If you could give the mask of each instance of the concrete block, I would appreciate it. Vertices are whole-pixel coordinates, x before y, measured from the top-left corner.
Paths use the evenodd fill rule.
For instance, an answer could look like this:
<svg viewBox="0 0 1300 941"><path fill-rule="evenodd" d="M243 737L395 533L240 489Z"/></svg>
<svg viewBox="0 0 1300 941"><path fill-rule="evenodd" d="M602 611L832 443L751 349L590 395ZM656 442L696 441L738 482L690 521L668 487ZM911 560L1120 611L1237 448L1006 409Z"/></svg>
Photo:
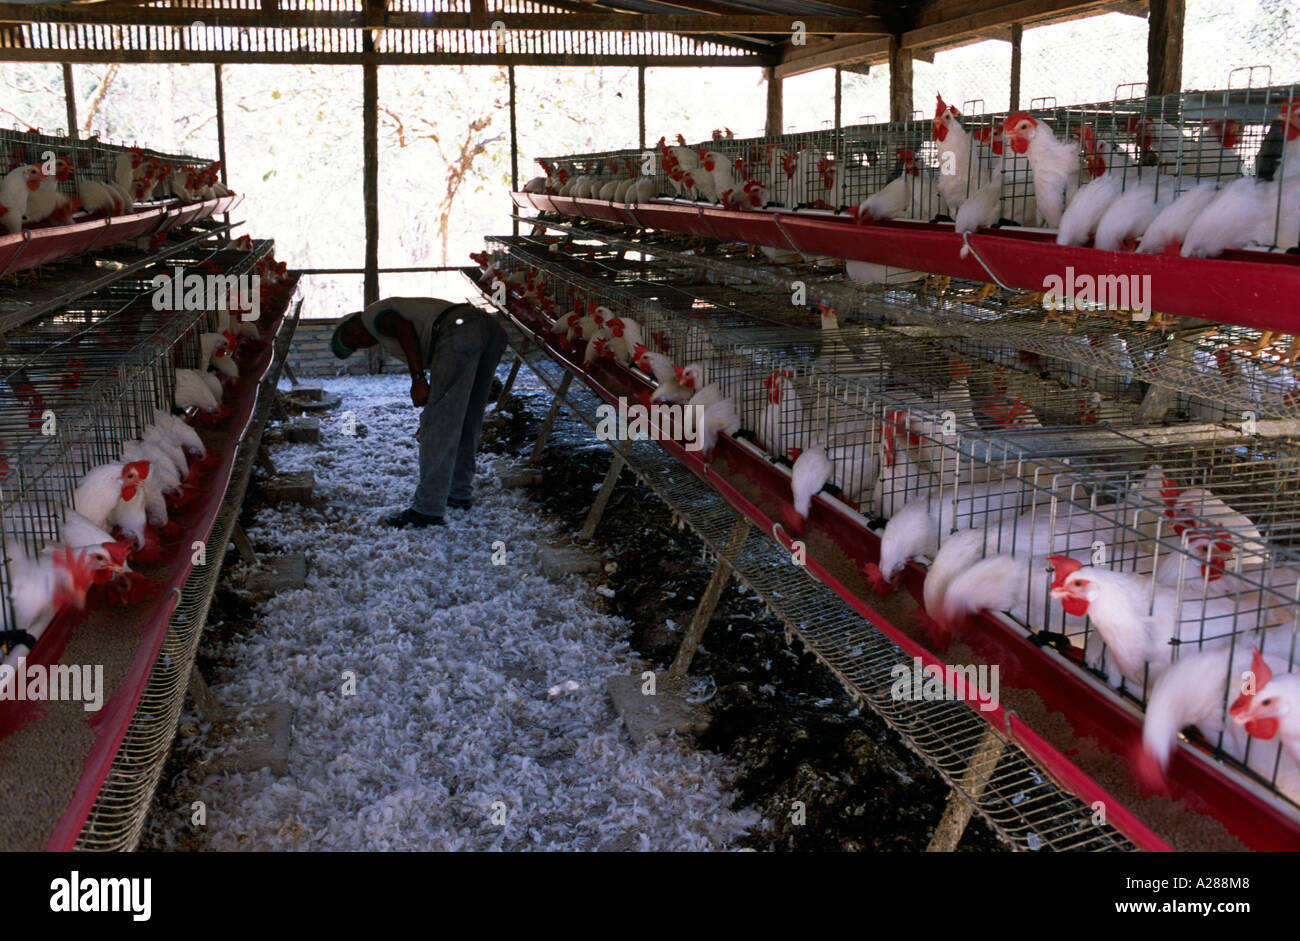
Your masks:
<svg viewBox="0 0 1300 941"><path fill-rule="evenodd" d="M325 395L323 388L319 383L301 383L289 389L289 394L301 398L307 399L313 401L319 401L323 399Z"/></svg>
<svg viewBox="0 0 1300 941"><path fill-rule="evenodd" d="M314 473L310 470L281 474L265 482L263 488L270 503L291 502L310 504L314 499Z"/></svg>
<svg viewBox="0 0 1300 941"><path fill-rule="evenodd" d="M498 477L503 488L512 489L525 487L540 483L542 477L538 470L526 469L514 469L503 471Z"/></svg>
<svg viewBox="0 0 1300 941"><path fill-rule="evenodd" d="M599 560L576 548L565 547L563 548L542 548L540 561L542 573L549 578L558 578L568 574L583 573L592 573L601 571L602 566Z"/></svg>
<svg viewBox="0 0 1300 941"><path fill-rule="evenodd" d="M624 723L634 743L641 746L649 737L659 737L672 730L682 735L698 735L708 728L709 717L704 708L686 701L688 689L684 681L669 679L667 672L655 672L655 694L649 695L644 694L645 682L640 675L616 675L607 680L606 687L616 711Z"/></svg>
<svg viewBox="0 0 1300 941"><path fill-rule="evenodd" d="M261 557L258 567L250 573L245 580L245 587L251 591L264 594L274 594L280 591L302 588L305 583L307 567L307 557L301 554L291 554L274 558Z"/></svg>
<svg viewBox="0 0 1300 941"><path fill-rule="evenodd" d="M301 443L320 443L320 419L313 417L303 416L291 419L282 426L284 440L288 442Z"/></svg>
<svg viewBox="0 0 1300 941"><path fill-rule="evenodd" d="M213 734L218 746L223 738L237 739L239 744L233 748L223 749L204 769L210 773L254 771L265 767L278 775L287 774L292 724L292 707L286 702L274 702L242 709L225 707L222 719L213 725Z"/></svg>
<svg viewBox="0 0 1300 941"><path fill-rule="evenodd" d="M329 394L318 400L307 399L298 401L296 405L304 410L313 412L329 410L338 407L342 402L341 396L334 394Z"/></svg>

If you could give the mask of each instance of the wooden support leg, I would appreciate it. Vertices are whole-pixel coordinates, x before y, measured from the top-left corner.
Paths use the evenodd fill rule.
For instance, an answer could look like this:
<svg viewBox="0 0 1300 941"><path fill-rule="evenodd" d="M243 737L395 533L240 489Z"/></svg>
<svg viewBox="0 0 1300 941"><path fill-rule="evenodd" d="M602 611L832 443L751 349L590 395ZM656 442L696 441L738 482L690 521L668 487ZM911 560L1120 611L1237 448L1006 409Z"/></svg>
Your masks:
<svg viewBox="0 0 1300 941"><path fill-rule="evenodd" d="M573 377L572 373L566 372L561 380L547 416L543 423L529 460L530 464L536 464L540 459L551 430L566 396Z"/></svg>
<svg viewBox="0 0 1300 941"><path fill-rule="evenodd" d="M522 358L516 355L507 379L496 402L494 411L499 411L509 395L518 374L522 362Z"/></svg>
<svg viewBox="0 0 1300 941"><path fill-rule="evenodd" d="M669 678L679 679L685 676L722 593L731 575L732 563L738 555L750 533L751 524L747 518L741 517L736 524L710 581L697 607L690 625L669 671Z"/></svg>
<svg viewBox="0 0 1300 941"><path fill-rule="evenodd" d="M972 803L965 795L975 798L982 796L1005 749L1005 740L990 726L985 733L971 758L969 766L960 784L966 795L954 790L950 793L944 813L927 848L927 852L953 852L959 843L974 811Z"/></svg>
<svg viewBox="0 0 1300 941"><path fill-rule="evenodd" d="M269 475L273 476L277 474L276 468L265 443L259 443L258 453L256 461Z"/></svg>
<svg viewBox="0 0 1300 941"><path fill-rule="evenodd" d="M232 527L231 537L242 559L250 565L257 565L258 557L246 533L237 520Z"/></svg>
<svg viewBox="0 0 1300 941"><path fill-rule="evenodd" d="M609 469L598 493L590 509L583 528L578 538L582 543L591 540L614 490L621 472L625 465L625 461L621 454L614 451Z"/></svg>
<svg viewBox="0 0 1300 941"><path fill-rule="evenodd" d="M286 358L286 360L282 367L283 371L291 382L292 386L296 386L300 383Z"/></svg>
<svg viewBox="0 0 1300 941"><path fill-rule="evenodd" d="M195 703L201 718L207 721L213 721L222 717L223 711L217 703L210 690L197 665L192 665L189 683L189 692Z"/></svg>

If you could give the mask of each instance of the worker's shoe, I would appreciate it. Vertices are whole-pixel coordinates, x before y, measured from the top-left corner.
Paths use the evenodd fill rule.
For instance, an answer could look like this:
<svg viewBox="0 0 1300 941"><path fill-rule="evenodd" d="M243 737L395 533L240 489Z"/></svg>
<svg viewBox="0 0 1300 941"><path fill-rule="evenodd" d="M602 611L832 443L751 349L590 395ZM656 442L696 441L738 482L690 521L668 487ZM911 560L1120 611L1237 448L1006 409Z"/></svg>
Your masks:
<svg viewBox="0 0 1300 941"><path fill-rule="evenodd" d="M473 499L465 500L461 500L452 498L448 498L446 502L447 507L452 509L465 510L473 509Z"/></svg>
<svg viewBox="0 0 1300 941"><path fill-rule="evenodd" d="M441 525L445 522L442 517L426 515L410 508L401 513L387 518L383 521L389 526L399 528L411 527L420 528L437 525Z"/></svg>

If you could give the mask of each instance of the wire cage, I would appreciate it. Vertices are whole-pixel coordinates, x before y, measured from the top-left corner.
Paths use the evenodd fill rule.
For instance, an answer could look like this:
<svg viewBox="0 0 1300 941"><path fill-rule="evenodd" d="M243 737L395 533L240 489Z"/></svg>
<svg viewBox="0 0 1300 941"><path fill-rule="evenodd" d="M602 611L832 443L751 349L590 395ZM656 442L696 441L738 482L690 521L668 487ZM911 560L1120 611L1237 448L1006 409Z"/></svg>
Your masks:
<svg viewBox="0 0 1300 941"><path fill-rule="evenodd" d="M1104 176L1122 192L1138 186L1155 209L1164 207L1199 183L1212 189L1246 176L1255 178L1250 197L1273 209L1273 219L1249 240L1258 247L1284 249L1300 244L1300 212L1293 189L1279 185L1295 178L1300 152L1286 144L1299 119L1297 85L1251 85L1255 71L1235 70L1228 88L1153 96L1136 94L1143 86L1119 86L1112 101L1063 106L1050 99L1032 101L1027 112L960 115L938 100L935 119L852 126L834 130L738 139L723 137L693 144L664 138L647 152L629 150L544 158L538 161L548 176L536 185L558 195L633 202L615 183L651 175L655 195L748 210L770 207L843 211L860 207L874 218L950 219L967 200L987 185L998 188L997 217L1003 224L1056 227L1068 198L1082 185ZM1079 159L1062 173L1053 192L1035 191L1031 140L1050 135L1060 142L1072 142ZM1165 246L1143 246L1144 250L1163 251Z"/></svg>
<svg viewBox="0 0 1300 941"><path fill-rule="evenodd" d="M7 332L0 343L0 448L3 452L3 477L0 481L0 546L5 566L0 572L6 630L22 632L13 606L14 568L58 545L78 481L93 467L121 460L125 443L142 437L156 421L155 409L170 411L174 407L177 369L200 367L202 334L219 330L221 311L212 307L172 309L169 305L155 303L158 285L154 276L219 271L230 277L249 274L270 243L262 242L249 253L197 246L68 304L56 312Z"/></svg>
<svg viewBox="0 0 1300 941"><path fill-rule="evenodd" d="M54 189L66 196L79 195L83 183L119 182L132 202L124 202L119 212L130 208L136 200L153 202L181 196L172 187L175 172L186 166L201 171L213 166L212 159L165 153L154 149L113 144L93 138L75 138L32 130L0 129L0 166L6 174L24 165L36 165L46 173L41 186ZM48 214L30 224L51 223L68 220ZM153 176L145 177L146 171L151 169L151 162L157 169Z"/></svg>
<svg viewBox="0 0 1300 941"><path fill-rule="evenodd" d="M956 350L978 348L980 357L1077 388L1086 397L1079 407L1084 420L1114 421L1118 416L1095 412L1099 392L1104 412L1114 407L1130 414L1155 388L1168 393L1168 400L1150 420L1179 417L1192 421L1246 425L1261 420L1300 419L1299 339L1292 335L1206 321L1188 321L1131 308L1063 308L1044 292L1004 292L994 286L913 272L907 284L896 280L867 285L852 280L853 266L783 262L775 268L743 247L720 245L704 251L667 232L617 234L549 221L546 225L569 233L562 258L575 251L593 272L618 283L647 278L684 283L690 291L716 290L751 316L788 323L799 322L790 299L797 291L813 301L833 305L838 323L888 325L941 338ZM556 240L548 236L536 240L529 257L540 257Z"/></svg>
<svg viewBox="0 0 1300 941"><path fill-rule="evenodd" d="M1296 515L1300 441L1288 424L1273 434L1204 424L1151 426L1134 423L1134 403L1105 387L1131 352L1096 354L1091 377L1053 373L996 337L956 328L908 333L878 324L819 330L809 312L755 290L739 295L728 285L673 282L668 274L682 269L549 240L505 237L488 240L503 276L523 285L533 298L556 298L551 322L563 332L571 298L579 318L594 303L638 324L646 343L680 367L696 366L697 388L714 383L736 408L742 436L774 462L793 464L808 450L822 448L830 464L827 493L874 523L916 517L902 556L931 564L926 593L946 587L940 581L981 565L997 589L987 609L1142 707L1181 660L1223 655L1212 665L1224 695L1220 715L1200 718L1214 753L1296 804L1300 793L1278 744L1243 740L1226 715L1241 660L1256 644L1287 673L1294 669L1300 610L1300 520ZM1062 575L1050 556L1129 579L1137 615L1168 631L1147 660L1115 653L1116 634L1107 619L1070 615L1060 599ZM925 608L931 616L948 610L940 593ZM589 339L571 349L578 360L588 357ZM1079 345L1079 337L1061 332L1052 342ZM892 539L888 525L882 532L882 568L887 547Z"/></svg>

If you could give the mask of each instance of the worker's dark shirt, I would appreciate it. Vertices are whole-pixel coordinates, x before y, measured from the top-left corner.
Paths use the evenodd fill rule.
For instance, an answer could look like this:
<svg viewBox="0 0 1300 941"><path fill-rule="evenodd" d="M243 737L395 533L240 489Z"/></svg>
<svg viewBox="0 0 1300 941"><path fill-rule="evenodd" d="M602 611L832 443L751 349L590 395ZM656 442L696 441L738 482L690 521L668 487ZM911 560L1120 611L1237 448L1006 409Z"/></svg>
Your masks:
<svg viewBox="0 0 1300 941"><path fill-rule="evenodd" d="M362 322L368 332L375 336L384 350L401 362L407 361L396 331L386 320L386 330L377 323L380 314L390 309L413 326L418 340L422 367L427 368L432 360L435 324L442 313L459 302L427 297L390 297L381 299L365 308L361 316Z"/></svg>

